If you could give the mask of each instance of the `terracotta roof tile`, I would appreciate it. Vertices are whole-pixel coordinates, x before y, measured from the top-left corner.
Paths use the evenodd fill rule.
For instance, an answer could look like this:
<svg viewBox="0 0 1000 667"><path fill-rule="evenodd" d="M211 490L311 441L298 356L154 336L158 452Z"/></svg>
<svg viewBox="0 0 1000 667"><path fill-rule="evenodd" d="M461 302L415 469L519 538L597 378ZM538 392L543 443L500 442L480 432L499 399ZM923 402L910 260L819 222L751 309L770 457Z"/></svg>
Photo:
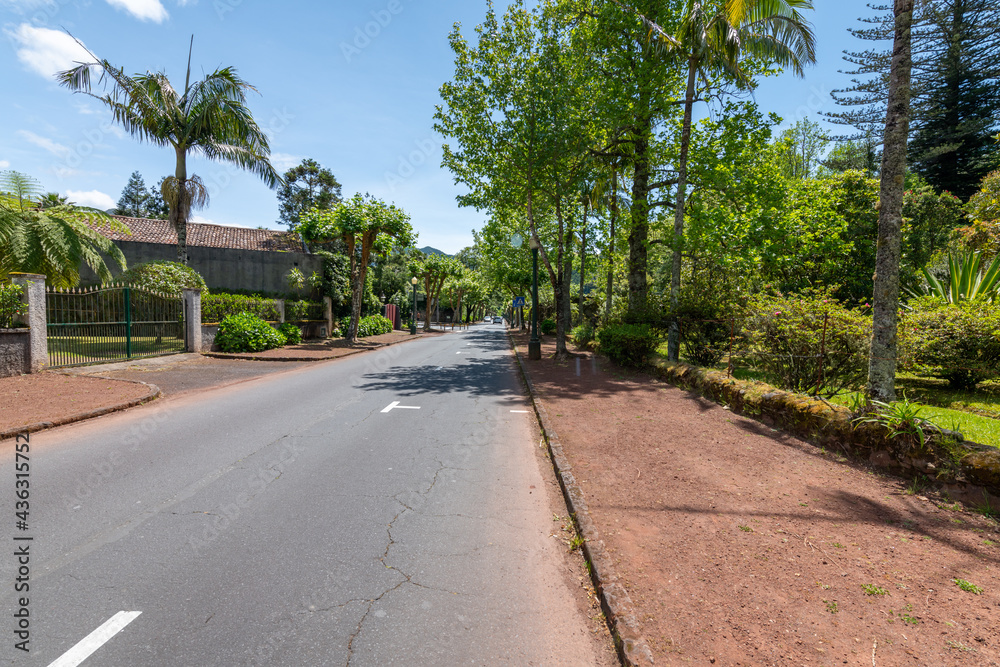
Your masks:
<svg viewBox="0 0 1000 667"><path fill-rule="evenodd" d="M264 251L308 252L299 235L293 232L264 229L256 229L210 224L189 222L187 228L187 246L194 246ZM130 235L102 227L94 228L112 240L128 241L176 245L178 240L175 231L169 221L118 216L112 216L117 220L127 226L131 231Z"/></svg>

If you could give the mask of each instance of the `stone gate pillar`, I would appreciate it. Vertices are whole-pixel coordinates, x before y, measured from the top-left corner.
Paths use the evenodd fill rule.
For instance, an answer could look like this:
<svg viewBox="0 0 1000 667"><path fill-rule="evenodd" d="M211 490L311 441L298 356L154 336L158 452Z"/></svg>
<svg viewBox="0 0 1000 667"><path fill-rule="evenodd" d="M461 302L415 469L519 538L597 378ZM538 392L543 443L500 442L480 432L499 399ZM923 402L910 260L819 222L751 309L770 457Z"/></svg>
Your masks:
<svg viewBox="0 0 1000 667"><path fill-rule="evenodd" d="M48 362L47 357L47 329L45 275L18 273L10 273L10 277L13 283L23 287L22 302L26 304L25 322L30 328L29 347L26 361L28 372L33 373L41 371Z"/></svg>

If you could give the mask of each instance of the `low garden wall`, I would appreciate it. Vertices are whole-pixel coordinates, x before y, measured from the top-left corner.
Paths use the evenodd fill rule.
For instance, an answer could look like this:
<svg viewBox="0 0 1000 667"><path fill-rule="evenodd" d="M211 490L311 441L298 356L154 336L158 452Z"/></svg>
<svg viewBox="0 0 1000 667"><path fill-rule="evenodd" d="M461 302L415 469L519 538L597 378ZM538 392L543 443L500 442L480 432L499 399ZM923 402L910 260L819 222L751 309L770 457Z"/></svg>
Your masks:
<svg viewBox="0 0 1000 667"><path fill-rule="evenodd" d="M0 377L11 377L31 372L30 354L31 330L27 328L19 328L15 329L0 329Z"/></svg>
<svg viewBox="0 0 1000 667"><path fill-rule="evenodd" d="M653 373L667 382L698 393L727 407L731 410L820 445L842 448L850 453L867 457L872 464L911 477L923 474L952 498L974 506L987 505L1000 512L1000 449L963 440L960 434L948 431L928 433L923 447L913 438L892 437L889 431L881 424L855 423L853 413L846 407L831 404L819 399L776 389L762 382L737 380L722 372L656 359L648 366Z"/></svg>

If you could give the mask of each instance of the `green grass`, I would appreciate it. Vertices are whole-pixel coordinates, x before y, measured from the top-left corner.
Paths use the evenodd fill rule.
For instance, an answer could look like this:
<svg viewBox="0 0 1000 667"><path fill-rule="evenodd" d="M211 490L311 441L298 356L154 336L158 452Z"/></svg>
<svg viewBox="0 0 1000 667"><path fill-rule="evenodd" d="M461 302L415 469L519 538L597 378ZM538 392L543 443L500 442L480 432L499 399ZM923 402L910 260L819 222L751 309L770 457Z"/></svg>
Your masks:
<svg viewBox="0 0 1000 667"><path fill-rule="evenodd" d="M49 364L53 366L84 364L110 360L125 359L125 340L124 336L103 338L91 337L69 337L65 336L55 337L49 336L48 341ZM133 336L131 340L132 357L150 356L157 354L167 354L184 351L184 342L182 338L148 336L144 337Z"/></svg>
<svg viewBox="0 0 1000 667"><path fill-rule="evenodd" d="M905 395L908 400L921 406L920 416L943 428L961 432L966 439L981 444L1000 448L1000 379L980 383L974 391L950 389L946 380L919 376L909 373L898 373L896 381L896 389L899 396ZM736 365L733 370L733 377L740 380L769 382L765 374L754 369ZM833 403L848 406L859 396L859 392L848 392L828 399ZM665 343L657 349L657 355L666 358L667 350ZM726 371L728 360L724 359L713 369Z"/></svg>

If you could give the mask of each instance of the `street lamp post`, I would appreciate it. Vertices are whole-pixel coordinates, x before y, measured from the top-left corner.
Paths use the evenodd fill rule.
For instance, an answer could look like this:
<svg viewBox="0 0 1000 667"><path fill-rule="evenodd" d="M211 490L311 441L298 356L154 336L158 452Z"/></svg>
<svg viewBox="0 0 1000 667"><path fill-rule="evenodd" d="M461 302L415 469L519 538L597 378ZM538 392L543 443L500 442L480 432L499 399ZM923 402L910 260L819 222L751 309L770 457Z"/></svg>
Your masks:
<svg viewBox="0 0 1000 667"><path fill-rule="evenodd" d="M528 348L528 354L529 360L541 360L541 347L540 340L538 336L538 252L541 245L533 235L530 241L530 246L532 253L533 272L532 293L532 314L531 333Z"/></svg>
<svg viewBox="0 0 1000 667"><path fill-rule="evenodd" d="M419 282L417 277L412 277L411 281L413 293L413 305L411 321L410 332L411 335L416 335L417 331L416 322L416 317L417 299L416 290L418 282Z"/></svg>

